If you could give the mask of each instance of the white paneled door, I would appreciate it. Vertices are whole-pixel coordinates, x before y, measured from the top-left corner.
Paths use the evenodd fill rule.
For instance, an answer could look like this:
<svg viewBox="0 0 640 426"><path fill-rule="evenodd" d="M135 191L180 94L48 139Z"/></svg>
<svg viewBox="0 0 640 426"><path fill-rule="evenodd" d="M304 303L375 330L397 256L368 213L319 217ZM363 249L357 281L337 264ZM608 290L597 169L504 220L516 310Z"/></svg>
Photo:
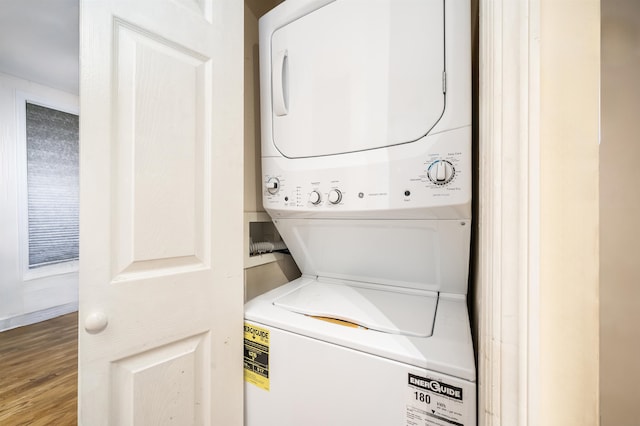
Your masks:
<svg viewBox="0 0 640 426"><path fill-rule="evenodd" d="M79 386L79 424L87 426L106 425L211 425L230 426L242 424L242 194L242 129L243 3L236 0L80 0L81 8L81 180Z"/></svg>

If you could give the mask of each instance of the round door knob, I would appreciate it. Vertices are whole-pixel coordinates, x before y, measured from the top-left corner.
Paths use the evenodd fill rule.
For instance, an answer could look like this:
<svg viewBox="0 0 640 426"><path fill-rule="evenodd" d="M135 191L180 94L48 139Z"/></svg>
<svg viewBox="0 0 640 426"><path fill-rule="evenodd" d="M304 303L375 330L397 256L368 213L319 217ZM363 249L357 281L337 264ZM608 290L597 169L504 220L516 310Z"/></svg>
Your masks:
<svg viewBox="0 0 640 426"><path fill-rule="evenodd" d="M336 189L332 189L329 193L328 195L328 199L331 204L339 204L342 198L342 194L340 190Z"/></svg>
<svg viewBox="0 0 640 426"><path fill-rule="evenodd" d="M455 169L451 162L444 160L437 160L430 165L427 171L427 175L432 182L437 185L444 185L448 183L452 180L455 175Z"/></svg>
<svg viewBox="0 0 640 426"><path fill-rule="evenodd" d="M108 318L104 313L100 312L93 312L86 317L85 322L85 330L89 333L94 334L98 333L102 331L107 327L108 323Z"/></svg>
<svg viewBox="0 0 640 426"><path fill-rule="evenodd" d="M313 191L310 193L309 200L310 202L315 205L319 204L321 200L321 196L319 192L317 191Z"/></svg>

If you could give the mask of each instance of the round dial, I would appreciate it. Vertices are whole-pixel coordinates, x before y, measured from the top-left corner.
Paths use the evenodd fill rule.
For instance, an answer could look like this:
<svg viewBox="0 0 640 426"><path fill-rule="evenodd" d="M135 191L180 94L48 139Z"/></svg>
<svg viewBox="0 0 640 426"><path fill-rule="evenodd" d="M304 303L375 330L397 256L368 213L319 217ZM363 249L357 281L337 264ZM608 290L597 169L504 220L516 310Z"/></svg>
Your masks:
<svg viewBox="0 0 640 426"><path fill-rule="evenodd" d="M437 160L430 165L427 171L428 176L431 181L437 185L444 185L448 183L452 180L455 175L455 169L451 162L444 160Z"/></svg>
<svg viewBox="0 0 640 426"><path fill-rule="evenodd" d="M272 177L267 181L266 186L267 191L271 194L275 194L279 191L280 187L280 183L278 178L274 177Z"/></svg>
<svg viewBox="0 0 640 426"><path fill-rule="evenodd" d="M321 199L321 196L319 192L314 190L310 193L309 200L312 204L316 205L320 203Z"/></svg>
<svg viewBox="0 0 640 426"><path fill-rule="evenodd" d="M331 204L339 204L342 198L342 194L340 190L336 189L332 189L329 193L328 195L328 199Z"/></svg>

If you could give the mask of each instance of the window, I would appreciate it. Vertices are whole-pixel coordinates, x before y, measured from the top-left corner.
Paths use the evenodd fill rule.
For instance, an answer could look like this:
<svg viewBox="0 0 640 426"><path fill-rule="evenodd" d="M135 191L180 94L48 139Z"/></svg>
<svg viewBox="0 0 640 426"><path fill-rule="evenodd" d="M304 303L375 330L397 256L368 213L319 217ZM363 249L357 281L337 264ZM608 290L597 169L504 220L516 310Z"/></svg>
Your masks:
<svg viewBox="0 0 640 426"><path fill-rule="evenodd" d="M50 108L26 101L25 106L26 174L26 189L28 236L28 270L77 260L79 255L79 120L77 115Z"/></svg>

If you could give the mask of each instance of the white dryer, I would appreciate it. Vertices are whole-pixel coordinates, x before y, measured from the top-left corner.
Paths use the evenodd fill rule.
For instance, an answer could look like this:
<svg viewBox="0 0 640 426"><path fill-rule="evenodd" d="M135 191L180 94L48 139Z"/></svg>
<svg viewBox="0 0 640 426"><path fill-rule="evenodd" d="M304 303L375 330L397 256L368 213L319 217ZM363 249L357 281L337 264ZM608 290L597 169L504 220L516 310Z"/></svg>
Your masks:
<svg viewBox="0 0 640 426"><path fill-rule="evenodd" d="M261 113L264 204L304 276L248 302L245 309L245 424L249 426L355 426L476 425L476 374L467 303L471 221L471 97L470 6L468 0L287 0L260 19Z"/></svg>

